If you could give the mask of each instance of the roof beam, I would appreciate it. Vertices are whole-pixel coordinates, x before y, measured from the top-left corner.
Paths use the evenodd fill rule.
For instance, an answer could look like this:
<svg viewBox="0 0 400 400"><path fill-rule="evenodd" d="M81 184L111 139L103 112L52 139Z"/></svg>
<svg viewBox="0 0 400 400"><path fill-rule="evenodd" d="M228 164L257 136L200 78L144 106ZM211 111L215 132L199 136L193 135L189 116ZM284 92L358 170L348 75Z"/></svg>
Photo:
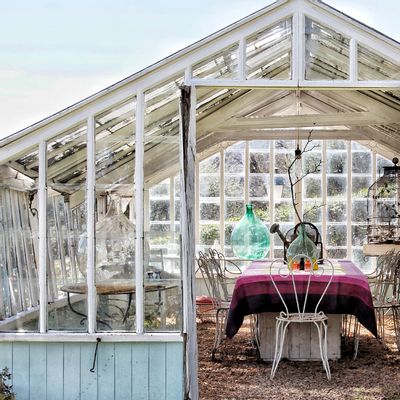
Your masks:
<svg viewBox="0 0 400 400"><path fill-rule="evenodd" d="M293 128L321 126L360 126L377 125L400 122L400 114L397 116L397 120L388 121L387 117L381 117L369 112L356 112L352 113L319 114L297 115L288 115L264 117L265 118L255 117L251 117L233 118L229 119L222 130L243 130L252 129L283 128Z"/></svg>

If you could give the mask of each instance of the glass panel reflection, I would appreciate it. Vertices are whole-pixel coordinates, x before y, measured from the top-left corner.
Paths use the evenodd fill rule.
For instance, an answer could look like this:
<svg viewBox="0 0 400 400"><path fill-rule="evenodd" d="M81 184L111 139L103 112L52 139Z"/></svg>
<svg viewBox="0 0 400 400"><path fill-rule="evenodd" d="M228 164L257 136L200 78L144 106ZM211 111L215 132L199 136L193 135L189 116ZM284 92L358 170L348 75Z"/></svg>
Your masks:
<svg viewBox="0 0 400 400"><path fill-rule="evenodd" d="M192 69L192 75L194 78L209 79L221 79L236 78L238 69L238 43L225 48L208 58L194 65Z"/></svg>
<svg viewBox="0 0 400 400"><path fill-rule="evenodd" d="M400 68L399 63L381 55L368 47L358 44L358 80L400 80Z"/></svg>
<svg viewBox="0 0 400 400"><path fill-rule="evenodd" d="M292 21L289 19L280 22L246 39L246 79L266 78L273 79L291 79L292 39Z"/></svg>
<svg viewBox="0 0 400 400"><path fill-rule="evenodd" d="M305 37L306 41L305 52L305 60L306 64L305 79L310 80L327 80L348 79L349 75L349 46L350 40L340 33L308 18L305 19Z"/></svg>
<svg viewBox="0 0 400 400"><path fill-rule="evenodd" d="M179 163L179 110L180 88L184 78L180 75L157 85L145 92L145 134L144 141L145 151L144 156L145 192L148 192L148 207L144 211L144 239L145 243L143 269L145 279L144 284L144 330L150 332L180 331L182 324L182 315L180 249L180 186Z"/></svg>

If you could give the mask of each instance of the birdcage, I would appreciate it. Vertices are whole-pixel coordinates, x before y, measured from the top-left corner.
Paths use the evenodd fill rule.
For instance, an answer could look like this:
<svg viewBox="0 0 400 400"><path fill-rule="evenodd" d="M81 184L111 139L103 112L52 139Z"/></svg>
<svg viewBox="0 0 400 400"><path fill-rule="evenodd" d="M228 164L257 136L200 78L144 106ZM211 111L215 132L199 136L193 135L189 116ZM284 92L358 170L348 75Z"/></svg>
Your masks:
<svg viewBox="0 0 400 400"><path fill-rule="evenodd" d="M368 217L367 238L368 244L388 244L393 243L400 244L400 166L398 166L398 158L393 158L393 165L383 167L383 175L378 178L368 189L368 196L367 207Z"/></svg>

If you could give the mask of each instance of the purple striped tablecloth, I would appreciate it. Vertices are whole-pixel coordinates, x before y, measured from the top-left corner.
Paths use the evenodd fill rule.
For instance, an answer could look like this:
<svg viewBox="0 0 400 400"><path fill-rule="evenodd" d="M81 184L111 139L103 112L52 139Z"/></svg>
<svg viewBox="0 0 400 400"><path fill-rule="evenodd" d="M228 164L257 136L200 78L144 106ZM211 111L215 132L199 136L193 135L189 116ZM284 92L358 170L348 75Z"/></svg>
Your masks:
<svg viewBox="0 0 400 400"><path fill-rule="evenodd" d="M360 269L348 260L333 261L335 273L331 283L319 307L326 314L350 314L356 316L359 322L373 334L377 336L377 329L372 297L367 278ZM230 339L236 334L243 322L245 316L265 312L279 312L285 309L271 281L269 270L270 261L258 261L251 264L236 281L227 321L226 334ZM330 275L325 275L318 277L313 277L310 285L308 305L314 307L326 285L323 284L323 280L329 279ZM291 281L283 278L287 283L287 287L283 290L285 299L289 305L294 303L293 287ZM301 282L306 279L306 275L298 274L295 279L300 285L296 285L298 293L301 293ZM277 273L275 281L281 279ZM315 309L307 307L310 312Z"/></svg>

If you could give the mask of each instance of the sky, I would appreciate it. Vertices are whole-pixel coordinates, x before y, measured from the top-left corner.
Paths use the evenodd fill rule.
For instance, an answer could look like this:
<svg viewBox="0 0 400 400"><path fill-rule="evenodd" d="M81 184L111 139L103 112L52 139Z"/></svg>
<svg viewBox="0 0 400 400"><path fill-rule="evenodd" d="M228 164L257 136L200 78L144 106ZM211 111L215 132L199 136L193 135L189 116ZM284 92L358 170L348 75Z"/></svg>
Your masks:
<svg viewBox="0 0 400 400"><path fill-rule="evenodd" d="M112 0L20 0L16 1L0 0L0 14L2 18L0 26L0 138L7 136L83 99L191 44L239 19L272 3L272 0L205 0L201 2L186 0ZM325 0L326 3L338 9L400 42L400 27L398 20L400 13L400 0Z"/></svg>

